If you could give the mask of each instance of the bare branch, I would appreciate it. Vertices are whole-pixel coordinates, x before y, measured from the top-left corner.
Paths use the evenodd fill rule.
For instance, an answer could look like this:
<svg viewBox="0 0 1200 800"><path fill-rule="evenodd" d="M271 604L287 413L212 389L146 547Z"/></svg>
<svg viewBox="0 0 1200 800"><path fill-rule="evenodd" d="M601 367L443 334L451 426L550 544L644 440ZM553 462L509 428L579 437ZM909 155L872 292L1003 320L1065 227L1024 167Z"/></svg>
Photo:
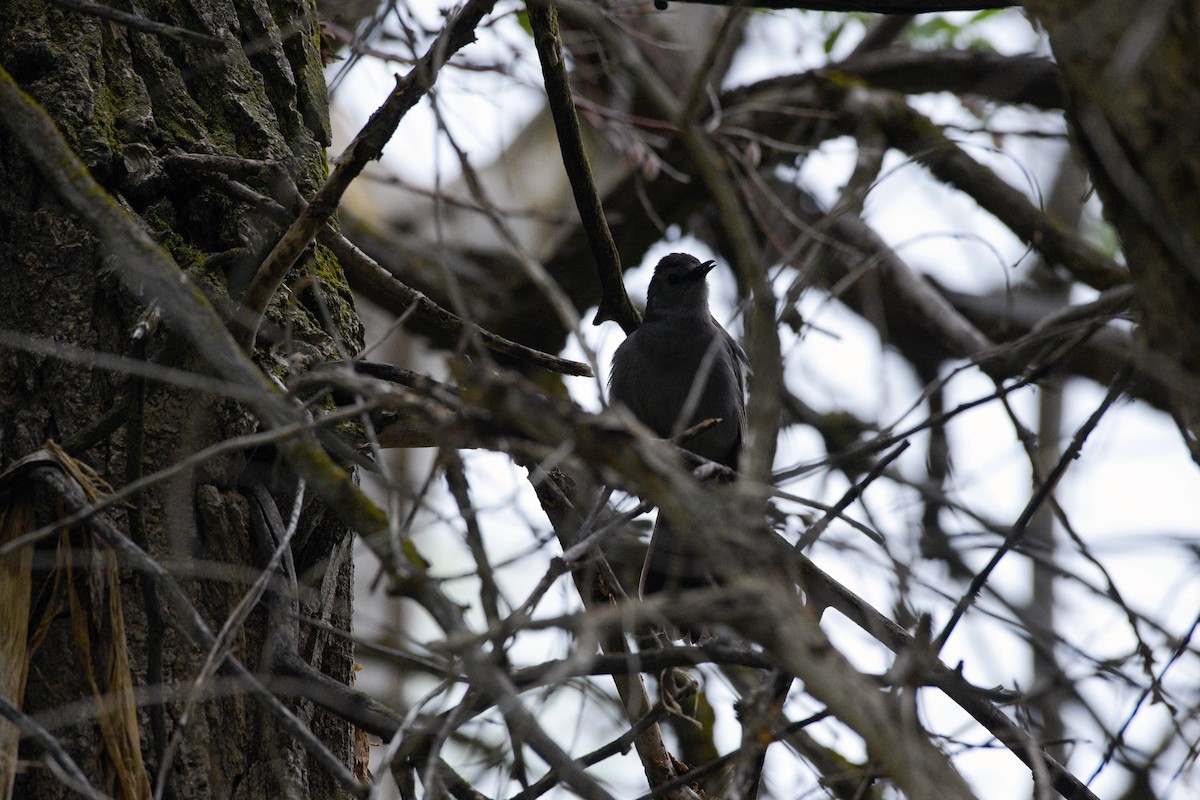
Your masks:
<svg viewBox="0 0 1200 800"><path fill-rule="evenodd" d="M261 265L242 299L243 312L239 314L237 324L241 339L252 349L263 314L271 297L304 250L335 213L345 191L371 160L377 159L404 116L430 89L440 69L453 54L474 40L474 30L495 4L495 0L469 0L453 17L427 51L403 79L398 79L396 87L338 159L332 173Z"/></svg>
<svg viewBox="0 0 1200 800"><path fill-rule="evenodd" d="M611 235L583 145L579 124L571 91L558 30L557 12L553 5L536 2L528 5L529 19L540 60L551 113L554 119L563 160L572 188L584 231L591 247L601 285L601 301L593 324L611 320L616 321L628 335L639 324L639 315L629 299L621 279L620 259Z"/></svg>

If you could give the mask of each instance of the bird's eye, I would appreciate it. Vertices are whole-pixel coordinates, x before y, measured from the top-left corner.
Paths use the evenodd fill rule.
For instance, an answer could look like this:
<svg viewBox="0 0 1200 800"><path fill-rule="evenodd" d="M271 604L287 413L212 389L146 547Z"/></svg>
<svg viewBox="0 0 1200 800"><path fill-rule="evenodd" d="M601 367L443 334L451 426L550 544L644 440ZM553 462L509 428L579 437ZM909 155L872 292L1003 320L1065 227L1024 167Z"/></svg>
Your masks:
<svg viewBox="0 0 1200 800"><path fill-rule="evenodd" d="M676 274L672 273L667 276L667 281L669 285L674 285L678 283L680 276Z"/></svg>

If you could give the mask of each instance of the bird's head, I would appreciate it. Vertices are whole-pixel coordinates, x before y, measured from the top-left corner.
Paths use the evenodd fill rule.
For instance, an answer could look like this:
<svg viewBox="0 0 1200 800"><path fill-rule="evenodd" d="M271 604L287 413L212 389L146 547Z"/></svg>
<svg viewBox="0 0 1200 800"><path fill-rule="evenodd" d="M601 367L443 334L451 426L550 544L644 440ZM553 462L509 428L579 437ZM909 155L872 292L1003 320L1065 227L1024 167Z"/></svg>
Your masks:
<svg viewBox="0 0 1200 800"><path fill-rule="evenodd" d="M672 253L662 258L657 264L648 290L646 313L647 320L659 315L692 311L708 312L708 290L705 277L717 263L713 261L701 262L693 256L683 253Z"/></svg>

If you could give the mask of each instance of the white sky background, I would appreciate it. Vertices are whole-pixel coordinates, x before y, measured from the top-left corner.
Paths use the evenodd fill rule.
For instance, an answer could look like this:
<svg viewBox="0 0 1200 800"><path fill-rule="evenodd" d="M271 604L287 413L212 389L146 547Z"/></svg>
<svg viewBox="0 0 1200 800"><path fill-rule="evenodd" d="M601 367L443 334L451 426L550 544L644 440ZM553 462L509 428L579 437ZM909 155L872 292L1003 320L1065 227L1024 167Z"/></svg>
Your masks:
<svg viewBox="0 0 1200 800"><path fill-rule="evenodd" d="M1180 542L1199 547L1200 472L1189 459L1173 423L1164 415L1128 402L1108 412L1055 493L1076 529L1103 562L1129 605L1182 634L1200 607L1196 559ZM922 169L893 154L866 202L866 219L910 264L956 290L983 291L1015 282L1028 262L1025 247L966 197L930 181ZM798 338L783 330L788 385L818 410L844 409L883 424L896 423L921 391L902 361L881 348L874 330L837 304L810 293L800 307L805 319L819 329ZM478 168L495 156L544 102L536 56L527 35L508 17L486 32L458 58L518 64L526 87L496 74L444 69L436 85L447 122ZM529 535L549 529L523 474L500 455L465 453L492 563L516 559L497 574L509 603L520 604L545 569L547 555ZM967 505L1006 525L1016 519L1031 493L1027 461L999 404L990 403L956 418L949 427L955 467L952 487ZM736 84L824 62L820 16L808 12L756 13L729 82ZM988 621L981 609L999 609L985 600L964 620L941 655L949 665L963 658L967 677L982 686L1028 687L1028 649L1002 624ZM893 574L880 552L837 524L811 552L817 563L888 614L896 597ZM1056 139L1005 137L1005 154L995 154L992 137L953 132L980 159L1035 199L1048 192L1063 145ZM437 141L434 117L424 102L407 116L385 154L384 165L409 180L432 186L436 168L447 183L459 172L454 155ZM1077 585L1058 586L1072 644L1095 655L1121 657L1132 648L1127 625L1115 605L1097 602ZM1005 750L984 750L956 760L981 799L1029 796L1028 770ZM914 497L880 481L865 495L870 514L902 561L914 549L919 510ZM335 102L353 132L390 90L398 67L364 59L339 88ZM800 179L826 204L832 202L853 166L854 143L834 139L804 162ZM462 538L424 511L417 522L419 548L436 558L440 575L467 573L473 566ZM1004 53L1046 50L1016 10L990 18L977 32ZM975 743L987 741L986 733L931 689L922 695L924 719L931 727ZM830 614L825 628L862 670L886 670L880 647ZM944 622L951 604L936 594L945 580L939 566L922 562L911 599L919 610L932 612L935 630ZM1066 386L1064 443L1102 401L1104 388L1078 380ZM1137 695L1119 684L1086 683L1094 705L1115 720L1129 716ZM814 460L824 455L811 433L797 427L782 434L777 467ZM1025 558L1009 554L991 580L1012 602L1025 600L1029 571ZM631 755L594 770L612 781L616 797L634 796L642 770ZM768 760L769 780L784 798L790 786L810 786L813 778L788 755ZM532 663L568 653L562 638L540 633L522 638L514 657ZM847 489L841 474L826 474L784 486L789 491L832 503ZM995 391L982 374L968 369L948 383L947 408ZM993 125L1013 130L1063 131L1060 115L1004 111ZM368 638L390 625L390 609L364 594L357 603L356 630ZM940 122L979 126L951 97L927 96L913 102ZM715 315L736 331L732 277L719 269L711 277ZM614 323L594 328L588 311L583 330L605 369L622 335ZM1150 745L1158 740L1166 709L1145 707L1127 735L1131 742ZM528 702L544 721L576 719L578 695L563 694L542 709L536 696ZM724 751L736 746L739 733L731 712L732 695L710 694L723 720L717 745ZM571 730L560 742L579 754L605 742L619 725L593 736ZM1102 743L1080 744L1070 767L1084 779L1094 770ZM538 608L547 616L578 605L564 580ZM1012 403L1026 426L1036 428L1037 390L1015 392ZM860 752L856 742L834 725L812 730L853 759ZM1199 789L1194 771L1159 789L1167 796L1193 797ZM570 379L572 391L584 407L598 407L596 380ZM1092 785L1099 797L1116 796L1125 779L1110 768ZM920 474L924 452L919 439L898 463L911 477ZM1096 571L1063 546L1063 565L1103 586ZM636 301L643 302L650 269L629 271L626 283ZM646 265L672 250L688 249L705 258L701 245L684 239L649 252ZM1195 660L1185 660L1170 673L1170 683L1196 683ZM368 691L385 691L386 682L369 663L359 682ZM465 603L476 593L473 580L446 587ZM991 537L970 563L978 569L992 553ZM845 54L858 37L845 35L833 56ZM483 792L505 797L513 787L484 785ZM813 708L794 703L788 709L794 720ZM360 582L374 571L361 551ZM454 507L439 485L433 502ZM1073 730L1093 730L1074 711ZM428 686L408 685L410 702ZM579 358L580 348L573 342L564 355ZM440 21L432 9L425 17L431 28ZM687 6L672 5L667 13L687 14ZM842 552L825 543L854 545Z"/></svg>

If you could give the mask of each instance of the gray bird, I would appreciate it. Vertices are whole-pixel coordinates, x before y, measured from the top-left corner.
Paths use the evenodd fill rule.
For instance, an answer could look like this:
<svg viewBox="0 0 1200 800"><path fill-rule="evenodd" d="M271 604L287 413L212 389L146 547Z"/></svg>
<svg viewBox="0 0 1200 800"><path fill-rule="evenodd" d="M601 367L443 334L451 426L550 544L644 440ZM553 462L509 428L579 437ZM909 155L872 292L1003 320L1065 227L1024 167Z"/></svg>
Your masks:
<svg viewBox="0 0 1200 800"><path fill-rule="evenodd" d="M684 448L703 458L736 470L746 427L744 384L745 352L710 314L706 278L716 261L699 262L694 256L675 252L659 260L649 287L643 323L619 346L614 356L609 383L609 400L624 404L641 422L662 438L670 438L706 419L720 418L717 425L683 443ZM703 555L684 532L675 532L661 520L656 524L641 575L639 593L644 596L661 591L709 585Z"/></svg>

